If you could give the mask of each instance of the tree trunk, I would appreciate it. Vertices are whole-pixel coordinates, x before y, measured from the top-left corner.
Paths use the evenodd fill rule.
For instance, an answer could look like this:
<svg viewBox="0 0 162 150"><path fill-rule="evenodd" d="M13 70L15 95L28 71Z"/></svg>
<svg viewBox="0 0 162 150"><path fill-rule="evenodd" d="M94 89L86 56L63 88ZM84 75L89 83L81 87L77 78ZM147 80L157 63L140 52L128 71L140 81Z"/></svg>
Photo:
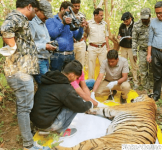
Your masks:
<svg viewBox="0 0 162 150"><path fill-rule="evenodd" d="M98 8L97 7L96 4L96 0L93 0L94 9Z"/></svg>
<svg viewBox="0 0 162 150"><path fill-rule="evenodd" d="M101 0L97 7L97 8L101 8L103 4L103 0Z"/></svg>
<svg viewBox="0 0 162 150"><path fill-rule="evenodd" d="M104 0L105 10L105 20L108 26L109 38L113 43L114 44L113 49L117 50L118 52L119 48L119 44L118 40L115 36L111 34L110 27L110 22L109 17L110 19L110 14L108 10L108 0ZM113 12L113 0L111 0L111 16Z"/></svg>

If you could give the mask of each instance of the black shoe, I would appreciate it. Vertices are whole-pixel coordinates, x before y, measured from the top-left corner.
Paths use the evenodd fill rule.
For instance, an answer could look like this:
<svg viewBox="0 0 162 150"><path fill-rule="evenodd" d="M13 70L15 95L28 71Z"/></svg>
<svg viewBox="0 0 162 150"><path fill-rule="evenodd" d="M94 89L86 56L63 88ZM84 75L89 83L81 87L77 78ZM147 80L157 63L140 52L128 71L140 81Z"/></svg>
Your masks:
<svg viewBox="0 0 162 150"><path fill-rule="evenodd" d="M112 96L113 98L117 92L116 90L111 91L113 92L113 94L108 96L108 100L113 100Z"/></svg>
<svg viewBox="0 0 162 150"><path fill-rule="evenodd" d="M123 99L122 94L120 98L120 103L122 104L127 103L126 99Z"/></svg>
<svg viewBox="0 0 162 150"><path fill-rule="evenodd" d="M154 94L153 93L151 93L147 95L149 96L147 97L153 98Z"/></svg>
<svg viewBox="0 0 162 150"><path fill-rule="evenodd" d="M159 97L158 99L154 94L152 97L155 101L158 101Z"/></svg>

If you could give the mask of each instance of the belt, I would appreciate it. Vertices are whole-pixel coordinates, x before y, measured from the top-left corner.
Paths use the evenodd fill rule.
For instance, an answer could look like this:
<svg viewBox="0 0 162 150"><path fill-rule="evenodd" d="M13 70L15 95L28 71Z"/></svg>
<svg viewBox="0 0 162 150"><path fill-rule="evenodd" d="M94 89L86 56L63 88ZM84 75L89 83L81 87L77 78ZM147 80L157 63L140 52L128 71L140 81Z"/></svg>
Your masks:
<svg viewBox="0 0 162 150"><path fill-rule="evenodd" d="M106 42L100 45L98 45L91 43L89 43L90 45L98 48L102 48L106 43Z"/></svg>
<svg viewBox="0 0 162 150"><path fill-rule="evenodd" d="M84 40L84 38L81 38L78 42L75 38L74 40L74 43L76 43L80 42Z"/></svg>
<svg viewBox="0 0 162 150"><path fill-rule="evenodd" d="M160 49L153 47L154 48L159 51L162 52L162 49Z"/></svg>
<svg viewBox="0 0 162 150"><path fill-rule="evenodd" d="M53 53L58 53L64 55L69 55L73 54L73 51L63 51L65 52L57 51L59 52L55 52Z"/></svg>

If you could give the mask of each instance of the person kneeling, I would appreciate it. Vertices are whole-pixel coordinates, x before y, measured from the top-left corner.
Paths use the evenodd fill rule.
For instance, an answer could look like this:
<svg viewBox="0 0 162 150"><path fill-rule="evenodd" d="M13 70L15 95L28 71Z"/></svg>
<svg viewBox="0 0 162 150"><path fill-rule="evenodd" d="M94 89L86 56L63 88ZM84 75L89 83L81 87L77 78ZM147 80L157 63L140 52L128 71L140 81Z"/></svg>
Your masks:
<svg viewBox="0 0 162 150"><path fill-rule="evenodd" d="M100 68L100 72L96 81L93 89L91 95L92 98L95 99L95 96L110 96L108 97L109 101L111 99L110 95L111 89L113 92L113 96L116 94L117 90L121 91L121 103L126 103L126 101L127 95L130 90L130 85L127 81L129 71L128 62L125 58L121 57L118 57L118 52L115 50L110 50L107 54L107 59L103 61L103 62ZM102 82L102 80L104 76L105 75L105 78ZM106 76L105 74L106 73Z"/></svg>
<svg viewBox="0 0 162 150"><path fill-rule="evenodd" d="M93 103L89 101L83 101L83 99L79 97L74 89L71 85L72 84L69 83L74 81L81 76L82 72L82 66L79 61L75 60L73 60L65 66L64 70L62 72L58 71L50 71L48 72L44 75L42 75L41 82L42 84L39 86L34 98L34 106L31 112L31 120L36 127L45 131L55 131L59 133L64 132L63 136L70 136L74 134L77 130L74 128L71 129L67 129L70 124L76 115L78 113L82 113L87 111L91 108L93 108Z"/></svg>

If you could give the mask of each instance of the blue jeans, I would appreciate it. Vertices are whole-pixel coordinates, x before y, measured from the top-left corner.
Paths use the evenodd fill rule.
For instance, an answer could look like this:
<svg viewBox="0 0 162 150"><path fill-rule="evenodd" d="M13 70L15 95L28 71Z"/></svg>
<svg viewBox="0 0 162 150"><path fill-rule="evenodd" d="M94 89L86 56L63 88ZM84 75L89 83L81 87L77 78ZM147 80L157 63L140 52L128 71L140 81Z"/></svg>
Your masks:
<svg viewBox="0 0 162 150"><path fill-rule="evenodd" d="M47 59L40 59L39 57L39 62L38 60L40 70L40 74L36 75L34 75L34 78L38 85L41 84L41 76L45 74L47 71L48 73L49 65L49 60Z"/></svg>
<svg viewBox="0 0 162 150"><path fill-rule="evenodd" d="M59 113L57 117L53 123L49 128L45 129L47 131L57 131L59 133L64 132L68 127L69 126L76 115L78 113L76 113L71 110L67 108L62 108L61 112Z"/></svg>
<svg viewBox="0 0 162 150"><path fill-rule="evenodd" d="M90 91L92 90L94 85L95 81L94 79L87 79L89 80L85 80L85 82Z"/></svg>
<svg viewBox="0 0 162 150"><path fill-rule="evenodd" d="M57 70L62 71L63 67L65 62L69 62L73 60L74 60L74 53L69 55L64 55L60 53L54 53L52 56L51 54L50 61L51 59L50 64L50 70L52 71Z"/></svg>
<svg viewBox="0 0 162 150"><path fill-rule="evenodd" d="M6 77L7 81L9 85L14 91L17 99L16 103L17 107L17 111L18 123L23 140L23 145L24 147L31 146L33 143L33 137L31 132L30 123L30 114L32 107L33 109L34 93L34 87L33 78L32 76L21 72L17 72L17 73L9 77Z"/></svg>

